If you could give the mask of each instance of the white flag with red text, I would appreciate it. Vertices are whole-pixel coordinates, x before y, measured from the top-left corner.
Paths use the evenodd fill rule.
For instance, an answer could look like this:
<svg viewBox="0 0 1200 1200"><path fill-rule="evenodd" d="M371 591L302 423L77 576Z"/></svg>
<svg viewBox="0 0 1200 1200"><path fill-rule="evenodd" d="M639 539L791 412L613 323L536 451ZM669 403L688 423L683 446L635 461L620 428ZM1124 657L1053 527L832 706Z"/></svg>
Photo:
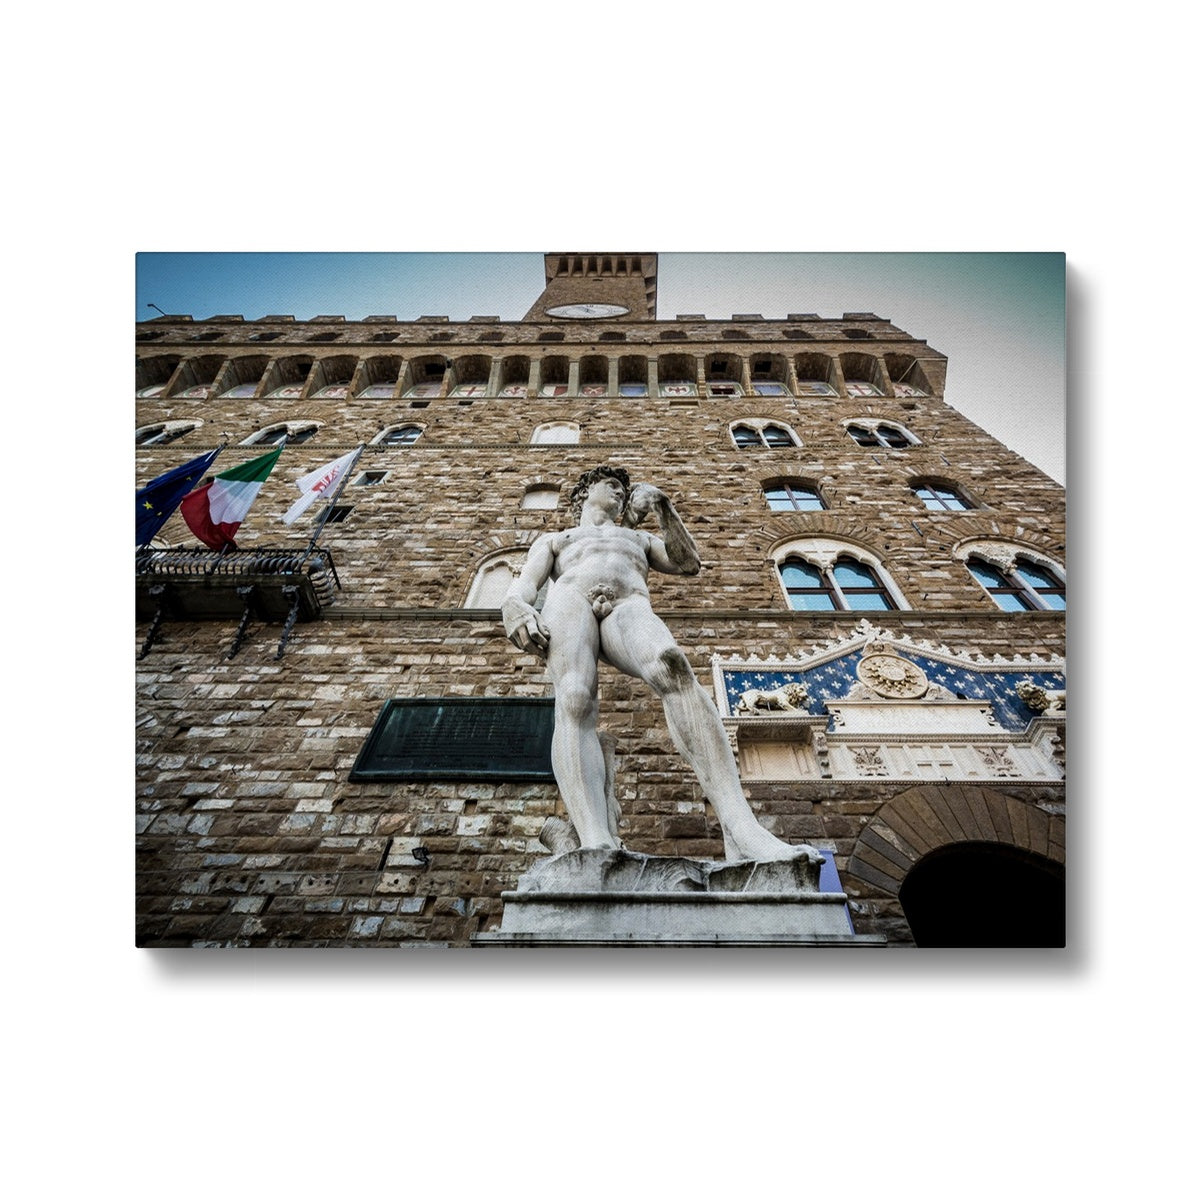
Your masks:
<svg viewBox="0 0 1200 1200"><path fill-rule="evenodd" d="M282 518L284 522L289 525L293 523L317 500L330 494L350 467L357 454L357 449L334 461L319 467L294 482L302 494Z"/></svg>

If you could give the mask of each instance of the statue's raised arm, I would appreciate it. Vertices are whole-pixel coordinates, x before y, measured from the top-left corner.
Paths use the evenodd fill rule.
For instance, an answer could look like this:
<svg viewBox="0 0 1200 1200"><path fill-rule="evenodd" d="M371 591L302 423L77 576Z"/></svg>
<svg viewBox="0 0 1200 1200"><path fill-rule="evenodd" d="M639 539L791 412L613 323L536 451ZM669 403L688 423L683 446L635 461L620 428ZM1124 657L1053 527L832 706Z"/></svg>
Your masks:
<svg viewBox="0 0 1200 1200"><path fill-rule="evenodd" d="M690 575L698 574L702 566L696 545L668 497L658 487L643 483L632 488L627 510L627 521L636 528L651 512L656 516L662 538L651 538L648 556L650 566L664 573Z"/></svg>

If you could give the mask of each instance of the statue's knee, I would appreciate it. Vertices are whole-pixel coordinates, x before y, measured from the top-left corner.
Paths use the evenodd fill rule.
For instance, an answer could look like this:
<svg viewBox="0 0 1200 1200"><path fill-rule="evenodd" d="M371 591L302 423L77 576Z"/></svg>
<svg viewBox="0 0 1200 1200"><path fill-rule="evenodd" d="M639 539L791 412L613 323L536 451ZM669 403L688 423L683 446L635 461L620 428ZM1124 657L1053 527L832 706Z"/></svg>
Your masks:
<svg viewBox="0 0 1200 1200"><path fill-rule="evenodd" d="M560 716L577 721L582 721L596 716L597 708L597 699L591 688L583 684L566 679L555 686L556 711Z"/></svg>
<svg viewBox="0 0 1200 1200"><path fill-rule="evenodd" d="M664 651L658 658L648 680L659 693L673 693L689 689L695 685L695 677L685 655L677 647Z"/></svg>

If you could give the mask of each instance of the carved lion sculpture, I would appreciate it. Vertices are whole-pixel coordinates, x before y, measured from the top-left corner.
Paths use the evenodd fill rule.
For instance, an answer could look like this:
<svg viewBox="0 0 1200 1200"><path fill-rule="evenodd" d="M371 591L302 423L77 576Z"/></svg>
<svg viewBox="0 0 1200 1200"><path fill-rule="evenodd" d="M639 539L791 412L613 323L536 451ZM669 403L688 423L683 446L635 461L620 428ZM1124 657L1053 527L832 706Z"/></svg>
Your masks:
<svg viewBox="0 0 1200 1200"><path fill-rule="evenodd" d="M1066 690L1057 691L1045 689L1035 684L1030 680L1021 680L1015 686L1015 692L1027 707L1041 715L1056 715L1064 713L1066 708Z"/></svg>
<svg viewBox="0 0 1200 1200"><path fill-rule="evenodd" d="M765 711L797 711L802 709L808 698L807 690L802 684L790 683L773 690L749 689L742 693L735 707L735 713L750 714Z"/></svg>

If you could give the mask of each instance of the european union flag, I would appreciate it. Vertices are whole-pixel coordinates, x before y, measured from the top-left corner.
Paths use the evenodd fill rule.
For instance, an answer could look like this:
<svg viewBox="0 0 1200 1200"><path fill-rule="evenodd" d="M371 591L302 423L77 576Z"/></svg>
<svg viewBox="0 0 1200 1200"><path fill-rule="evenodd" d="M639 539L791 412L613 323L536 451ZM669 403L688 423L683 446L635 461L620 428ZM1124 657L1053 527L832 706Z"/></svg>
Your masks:
<svg viewBox="0 0 1200 1200"><path fill-rule="evenodd" d="M149 543L176 509L185 495L196 488L220 453L219 448L169 471L152 480L136 493L136 545L140 547Z"/></svg>

